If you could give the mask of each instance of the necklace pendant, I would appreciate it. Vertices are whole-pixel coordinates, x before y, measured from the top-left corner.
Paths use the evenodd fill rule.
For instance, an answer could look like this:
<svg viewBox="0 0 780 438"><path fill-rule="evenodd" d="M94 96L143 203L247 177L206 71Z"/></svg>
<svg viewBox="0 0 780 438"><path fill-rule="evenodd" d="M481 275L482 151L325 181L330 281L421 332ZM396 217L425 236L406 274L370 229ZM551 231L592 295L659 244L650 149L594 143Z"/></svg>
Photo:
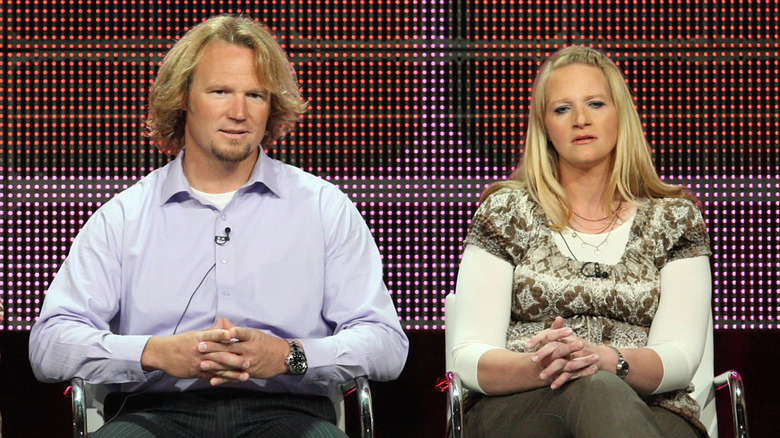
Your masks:
<svg viewBox="0 0 780 438"><path fill-rule="evenodd" d="M616 223L619 226L623 224L623 220L619 218L617 218Z"/></svg>
<svg viewBox="0 0 780 438"><path fill-rule="evenodd" d="M600 255L601 253L602 252L598 249L595 249L594 252L595 255Z"/></svg>
<svg viewBox="0 0 780 438"><path fill-rule="evenodd" d="M581 243L580 247L582 248L586 248L587 246L588 245L584 242L582 243Z"/></svg>

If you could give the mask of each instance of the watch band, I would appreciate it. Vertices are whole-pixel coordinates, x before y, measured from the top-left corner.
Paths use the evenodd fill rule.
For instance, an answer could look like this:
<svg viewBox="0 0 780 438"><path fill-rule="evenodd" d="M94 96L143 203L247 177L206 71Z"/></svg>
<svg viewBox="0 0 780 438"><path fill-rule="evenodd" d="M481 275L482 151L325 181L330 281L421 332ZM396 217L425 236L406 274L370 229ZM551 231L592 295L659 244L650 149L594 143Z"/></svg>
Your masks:
<svg viewBox="0 0 780 438"><path fill-rule="evenodd" d="M622 379L626 377L629 371L629 365L622 355L622 353L614 346L610 344L607 344L608 347L615 351L618 356L618 361L616 371L616 375Z"/></svg>

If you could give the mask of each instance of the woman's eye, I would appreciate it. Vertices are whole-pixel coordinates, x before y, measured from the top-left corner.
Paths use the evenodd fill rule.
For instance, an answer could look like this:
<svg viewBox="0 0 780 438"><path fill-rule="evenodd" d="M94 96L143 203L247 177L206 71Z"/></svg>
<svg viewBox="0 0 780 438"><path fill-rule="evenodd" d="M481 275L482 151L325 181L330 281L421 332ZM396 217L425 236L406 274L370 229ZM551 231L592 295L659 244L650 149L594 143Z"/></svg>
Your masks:
<svg viewBox="0 0 780 438"><path fill-rule="evenodd" d="M554 109L554 112L558 114L562 114L568 111L568 107L562 106Z"/></svg>

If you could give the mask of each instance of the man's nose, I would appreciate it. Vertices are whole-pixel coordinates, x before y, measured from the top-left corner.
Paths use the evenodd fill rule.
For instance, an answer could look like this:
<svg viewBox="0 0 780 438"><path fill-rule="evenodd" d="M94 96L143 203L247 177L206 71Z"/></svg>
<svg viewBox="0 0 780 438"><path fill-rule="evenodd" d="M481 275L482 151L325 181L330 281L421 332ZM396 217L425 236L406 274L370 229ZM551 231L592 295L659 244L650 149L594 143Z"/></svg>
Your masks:
<svg viewBox="0 0 780 438"><path fill-rule="evenodd" d="M228 114L230 118L238 120L243 120L246 118L247 110L247 104L243 96L236 95L232 100Z"/></svg>

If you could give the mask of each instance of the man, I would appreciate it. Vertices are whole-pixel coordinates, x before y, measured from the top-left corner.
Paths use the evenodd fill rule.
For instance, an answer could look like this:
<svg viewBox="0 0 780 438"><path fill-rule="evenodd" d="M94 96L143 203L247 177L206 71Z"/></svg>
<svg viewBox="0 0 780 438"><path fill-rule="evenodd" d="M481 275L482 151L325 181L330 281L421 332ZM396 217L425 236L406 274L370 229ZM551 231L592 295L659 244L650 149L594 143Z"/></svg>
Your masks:
<svg viewBox="0 0 780 438"><path fill-rule="evenodd" d="M150 93L147 132L158 148L177 157L101 207L83 227L49 290L39 318L30 335L30 360L38 380L59 381L78 376L92 383L118 384L118 391L133 394L116 404L119 412L94 436L224 436L345 437L336 426L332 401L338 396L339 384L361 374L375 380L393 380L399 375L407 357L408 343L383 282L379 253L362 217L347 197L327 182L268 157L263 150L291 130L306 107L286 55L265 27L243 17L217 16L193 28L167 53Z"/></svg>

